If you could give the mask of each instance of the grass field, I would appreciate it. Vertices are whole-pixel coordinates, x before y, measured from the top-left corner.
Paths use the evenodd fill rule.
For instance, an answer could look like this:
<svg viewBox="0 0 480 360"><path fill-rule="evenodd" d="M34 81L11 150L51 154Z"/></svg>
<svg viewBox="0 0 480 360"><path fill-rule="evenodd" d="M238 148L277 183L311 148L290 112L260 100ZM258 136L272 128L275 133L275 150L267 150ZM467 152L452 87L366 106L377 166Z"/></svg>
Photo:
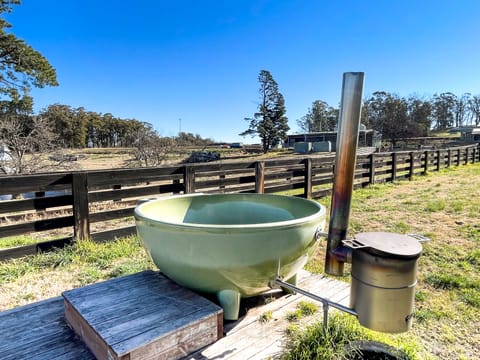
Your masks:
<svg viewBox="0 0 480 360"><path fill-rule="evenodd" d="M430 356L442 359L477 359L480 352L480 172L480 165L476 164L437 172L417 178L413 181L371 186L354 192L350 220L350 236L360 232L375 231L385 231L401 233L418 233L429 237L433 240L424 244L424 250L419 262L415 318L412 334L424 350L422 358ZM322 271L324 258L320 257L309 265L312 271ZM330 203L329 197L319 201L328 207Z"/></svg>
<svg viewBox="0 0 480 360"><path fill-rule="evenodd" d="M424 244L424 251L419 261L414 328L408 333L394 336L368 332L340 315L332 320L334 334L349 341L361 338L374 338L404 349L411 359L477 359L480 352L480 246L480 163L451 169L416 178L412 181L372 186L354 192L350 220L350 235L360 232L373 231L386 231L402 233L418 233L430 237L432 241ZM79 243L71 247L53 252L0 263L0 311L42 299L58 295L64 290L154 267L134 236L133 237L109 243L99 244L88 242ZM306 359L319 352L300 354L295 346L299 345L303 348L331 346L320 341L320 337L329 339L320 325L315 328L299 329L291 332L287 357L293 359ZM323 272L324 242L316 256L307 266L310 271ZM325 198L319 201L329 208L331 199Z"/></svg>

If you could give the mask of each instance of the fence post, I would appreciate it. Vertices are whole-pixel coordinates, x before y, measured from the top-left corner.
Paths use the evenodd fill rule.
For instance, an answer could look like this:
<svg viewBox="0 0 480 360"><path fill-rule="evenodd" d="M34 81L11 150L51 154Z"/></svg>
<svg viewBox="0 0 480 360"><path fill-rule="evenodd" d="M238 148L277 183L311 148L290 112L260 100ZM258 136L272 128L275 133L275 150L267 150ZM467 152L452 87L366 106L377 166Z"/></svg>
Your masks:
<svg viewBox="0 0 480 360"><path fill-rule="evenodd" d="M457 149L457 166L461 165L460 164L461 158L460 160L461 154L461 149L459 149L461 148Z"/></svg>
<svg viewBox="0 0 480 360"><path fill-rule="evenodd" d="M392 154L392 182L395 182L397 177L397 154L398 153L394 152Z"/></svg>
<svg viewBox="0 0 480 360"><path fill-rule="evenodd" d="M439 171L440 171L441 167L440 156L441 158L441 151L439 150L437 150L437 166L436 170Z"/></svg>
<svg viewBox="0 0 480 360"><path fill-rule="evenodd" d="M307 200L308 199L312 198L312 162L311 158L307 158L303 161L305 161L304 166L305 166L304 173L304 196Z"/></svg>
<svg viewBox="0 0 480 360"><path fill-rule="evenodd" d="M265 162L263 161L256 161L255 164L255 193L262 194L264 193L264 178Z"/></svg>
<svg viewBox="0 0 480 360"><path fill-rule="evenodd" d="M428 172L429 158L429 154L428 150L424 152L425 156L424 170L424 174L427 174Z"/></svg>
<svg viewBox="0 0 480 360"><path fill-rule="evenodd" d="M468 164L469 160L469 148L468 146L465 150L465 161L464 163L465 165Z"/></svg>
<svg viewBox="0 0 480 360"><path fill-rule="evenodd" d="M184 194L193 193L195 193L195 168L192 166L184 166L184 180L183 178L184 186Z"/></svg>
<svg viewBox="0 0 480 360"><path fill-rule="evenodd" d="M452 163L451 156L451 150L449 147L447 155L448 156L447 163L447 167L450 168Z"/></svg>
<svg viewBox="0 0 480 360"><path fill-rule="evenodd" d="M177 185L180 184L180 180L178 179L173 179L172 182L173 185ZM178 194L181 192L177 190L175 190L174 189L173 194Z"/></svg>
<svg viewBox="0 0 480 360"><path fill-rule="evenodd" d="M476 161L476 156L477 148L475 147L474 146L472 150L473 150L472 163L473 165Z"/></svg>
<svg viewBox="0 0 480 360"><path fill-rule="evenodd" d="M44 192L46 191L38 191L34 193L34 195L35 199L40 198L45 198L46 193ZM44 206L39 206L35 205L36 209L37 212L41 212L46 210L46 207Z"/></svg>
<svg viewBox="0 0 480 360"><path fill-rule="evenodd" d="M412 152L410 152L410 161L409 176L409 180L413 180L414 175L415 171L415 164L414 153Z"/></svg>
<svg viewBox="0 0 480 360"><path fill-rule="evenodd" d="M226 178L225 171L222 171L219 176L219 190L222 190L220 191L225 192L225 180Z"/></svg>
<svg viewBox="0 0 480 360"><path fill-rule="evenodd" d="M370 165L369 182L370 184L374 184L375 182L375 154L373 153L369 155L370 159Z"/></svg>
<svg viewBox="0 0 480 360"><path fill-rule="evenodd" d="M122 186L123 185L121 185L115 184L117 185L113 185L112 189L115 190L121 190ZM121 198L117 198L113 199L113 202L118 202L122 200Z"/></svg>
<svg viewBox="0 0 480 360"><path fill-rule="evenodd" d="M88 172L77 172L72 174L72 188L73 206L74 228L74 238L77 240L84 240L88 239L90 235L89 218L89 210L88 187Z"/></svg>

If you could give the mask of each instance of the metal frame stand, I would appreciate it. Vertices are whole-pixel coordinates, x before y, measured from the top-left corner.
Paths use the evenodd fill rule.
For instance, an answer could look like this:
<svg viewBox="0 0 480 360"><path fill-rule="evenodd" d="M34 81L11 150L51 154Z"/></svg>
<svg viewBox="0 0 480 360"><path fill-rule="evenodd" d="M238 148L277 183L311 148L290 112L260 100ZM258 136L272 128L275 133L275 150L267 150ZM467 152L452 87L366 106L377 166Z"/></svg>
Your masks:
<svg viewBox="0 0 480 360"><path fill-rule="evenodd" d="M328 323L328 317L329 305L339 310L347 313L356 317L359 317L355 310L338 303L334 302L330 300L319 296L315 294L311 293L289 283L285 282L278 278L273 282L277 285L292 291L296 293L299 293L312 299L322 303L323 311L323 317L324 315L323 325L326 330Z"/></svg>

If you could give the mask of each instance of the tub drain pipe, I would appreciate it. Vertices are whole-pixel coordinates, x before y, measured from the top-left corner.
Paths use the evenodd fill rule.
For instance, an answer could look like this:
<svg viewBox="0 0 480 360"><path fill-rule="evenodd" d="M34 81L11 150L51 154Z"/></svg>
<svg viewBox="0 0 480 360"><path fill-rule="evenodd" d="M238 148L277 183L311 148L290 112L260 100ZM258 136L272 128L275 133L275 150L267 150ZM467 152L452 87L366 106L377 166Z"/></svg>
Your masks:
<svg viewBox="0 0 480 360"><path fill-rule="evenodd" d="M283 281L278 278L273 282L277 285L297 293L299 293L312 299L322 303L323 311L323 324L326 329L328 322L328 316L329 306L330 306L339 310L347 313L356 317L359 317L356 311L350 308L338 303L332 301L309 292L295 286L289 283Z"/></svg>
<svg viewBox="0 0 480 360"><path fill-rule="evenodd" d="M336 149L335 168L333 183L333 190L331 203L330 220L328 232L326 256L325 263L325 272L331 275L342 276L345 263L348 257L348 252L342 247L342 240L346 239L348 227L355 172L356 154L361 111L364 76L364 72L351 72L343 74L342 92L338 128Z"/></svg>

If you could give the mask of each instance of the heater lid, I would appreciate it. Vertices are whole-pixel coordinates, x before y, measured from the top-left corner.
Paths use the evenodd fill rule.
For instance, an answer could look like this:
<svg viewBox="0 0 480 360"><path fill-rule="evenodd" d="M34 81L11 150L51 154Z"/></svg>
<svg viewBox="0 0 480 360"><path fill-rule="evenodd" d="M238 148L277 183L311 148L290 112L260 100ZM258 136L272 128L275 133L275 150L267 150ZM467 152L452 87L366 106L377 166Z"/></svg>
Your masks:
<svg viewBox="0 0 480 360"><path fill-rule="evenodd" d="M344 241L344 244L354 249L364 249L365 251L372 252L378 255L385 256L391 256L412 258L419 257L422 251L422 245L417 239L411 236L402 234L383 232L366 232L357 234L354 239Z"/></svg>

